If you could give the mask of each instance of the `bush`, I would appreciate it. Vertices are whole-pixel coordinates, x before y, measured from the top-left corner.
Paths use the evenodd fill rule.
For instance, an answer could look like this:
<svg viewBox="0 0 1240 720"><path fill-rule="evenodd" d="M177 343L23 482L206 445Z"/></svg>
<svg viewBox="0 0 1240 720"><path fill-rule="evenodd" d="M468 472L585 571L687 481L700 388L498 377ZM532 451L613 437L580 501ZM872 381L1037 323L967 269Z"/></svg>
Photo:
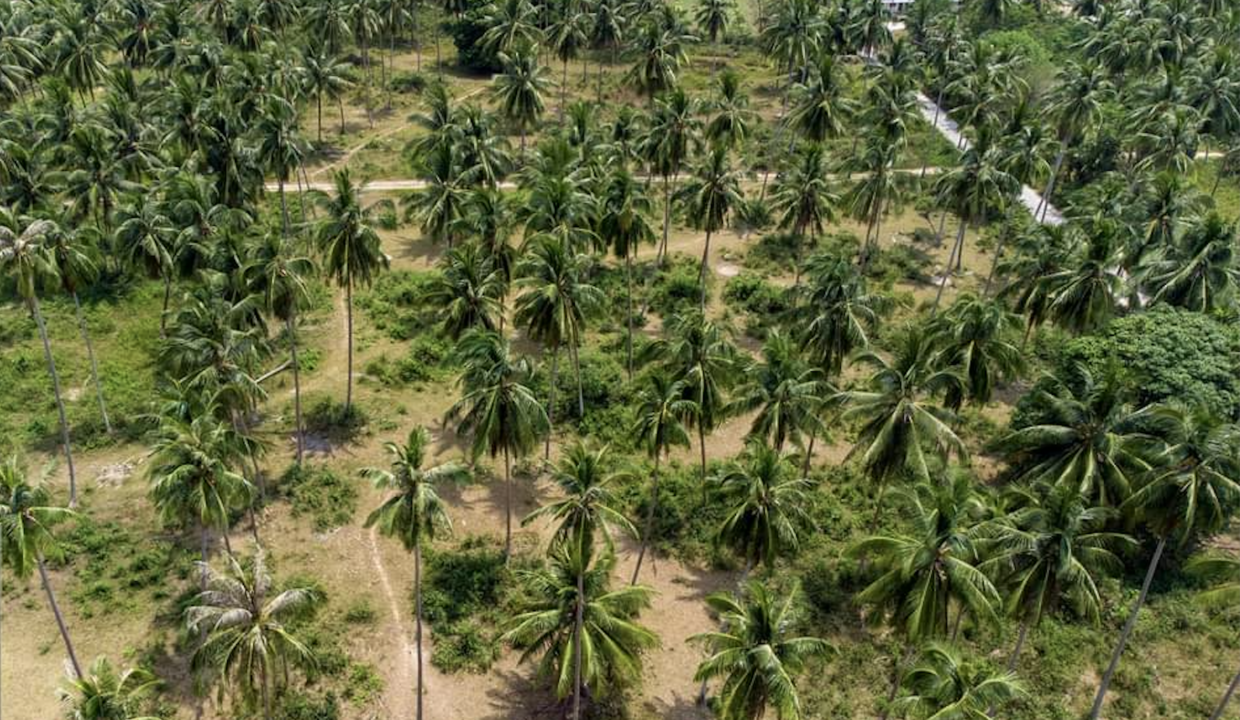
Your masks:
<svg viewBox="0 0 1240 720"><path fill-rule="evenodd" d="M666 318L699 305L701 297L699 281L700 273L700 260L680 254L674 254L656 277L652 289L651 308ZM712 274L707 274L707 303L711 298Z"/></svg>
<svg viewBox="0 0 1240 720"><path fill-rule="evenodd" d="M366 425L369 419L356 402L349 406L330 398L320 398L313 402L305 416L306 432L325 435L342 440L353 439Z"/></svg>
<svg viewBox="0 0 1240 720"><path fill-rule="evenodd" d="M423 300L430 285L436 281L438 273L401 270L380 275L368 291L357 295L358 304L377 328L394 340L401 341L413 339L423 334L435 324L435 318L424 311Z"/></svg>
<svg viewBox="0 0 1240 720"><path fill-rule="evenodd" d="M315 531L321 532L350 523L356 511L358 492L354 484L348 481L325 466L312 466L304 464L290 466L281 477L279 483L280 492L290 500L294 517L309 516L313 518Z"/></svg>
<svg viewBox="0 0 1240 720"><path fill-rule="evenodd" d="M468 71L478 73L494 73L503 69L495 53L488 50L481 40L488 28L482 8L486 6L486 0L468 0L465 10L458 19L448 22L445 27L452 38L457 51L457 64Z"/></svg>
<svg viewBox="0 0 1240 720"><path fill-rule="evenodd" d="M767 328L789 309L788 291L770 283L760 276L747 272L743 272L728 281L724 288L723 297L727 305L750 315L746 320L745 329L748 334L761 339L765 336Z"/></svg>
<svg viewBox="0 0 1240 720"><path fill-rule="evenodd" d="M328 692L316 698L295 690L286 692L276 704L276 720L339 720L340 715L338 701L334 693Z"/></svg>
<svg viewBox="0 0 1240 720"><path fill-rule="evenodd" d="M391 89L396 92L405 93L420 93L428 86L428 81L425 75L421 73L410 71L401 71L393 75L389 82Z"/></svg>

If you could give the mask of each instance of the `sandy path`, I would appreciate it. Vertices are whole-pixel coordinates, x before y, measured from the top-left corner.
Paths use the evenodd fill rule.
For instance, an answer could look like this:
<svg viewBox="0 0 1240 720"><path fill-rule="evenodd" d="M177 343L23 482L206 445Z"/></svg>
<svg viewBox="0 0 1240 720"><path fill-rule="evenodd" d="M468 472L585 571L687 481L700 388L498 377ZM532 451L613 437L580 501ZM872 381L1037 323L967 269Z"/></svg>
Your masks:
<svg viewBox="0 0 1240 720"><path fill-rule="evenodd" d="M415 649L409 640L410 635L403 619L399 600L380 555L377 539L377 530L372 527L369 533L370 556L389 606L391 631L386 633L392 640L393 651L397 656L386 681L383 705L389 716L400 718L413 717L415 684Z"/></svg>

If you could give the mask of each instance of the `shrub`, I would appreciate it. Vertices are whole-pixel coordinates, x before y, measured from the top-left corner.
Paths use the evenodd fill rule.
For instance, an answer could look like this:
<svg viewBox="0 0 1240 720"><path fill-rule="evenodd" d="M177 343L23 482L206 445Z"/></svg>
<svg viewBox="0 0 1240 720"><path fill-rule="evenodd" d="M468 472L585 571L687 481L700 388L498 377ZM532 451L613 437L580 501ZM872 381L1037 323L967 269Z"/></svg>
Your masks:
<svg viewBox="0 0 1240 720"><path fill-rule="evenodd" d="M349 406L330 398L319 398L313 402L305 415L306 432L325 435L341 440L352 439L365 427L368 421L366 414L356 402Z"/></svg>
<svg viewBox="0 0 1240 720"><path fill-rule="evenodd" d="M745 325L746 332L754 337L761 338L765 337L767 328L789 309L788 294L786 290L770 283L760 276L747 272L743 272L726 282L723 294L724 300L729 306L748 314Z"/></svg>
<svg viewBox="0 0 1240 720"><path fill-rule="evenodd" d="M427 87L428 81L425 75L421 73L410 71L401 71L393 75L389 82L391 89L396 92L405 93L420 93Z"/></svg>
<svg viewBox="0 0 1240 720"><path fill-rule="evenodd" d="M699 305L701 299L699 282L700 272L700 261L681 254L674 254L656 277L652 288L651 307L665 318ZM707 273L707 302L710 302L711 295L712 275Z"/></svg>
<svg viewBox="0 0 1240 720"><path fill-rule="evenodd" d="M276 705L276 720L340 720L339 703L334 693L328 692L321 696L313 697L296 690L285 691Z"/></svg>
<svg viewBox="0 0 1240 720"><path fill-rule="evenodd" d="M315 530L321 532L350 523L356 510L358 493L356 486L325 466L304 465L291 465L280 478L279 487L281 493L290 499L294 517L312 516Z"/></svg>
<svg viewBox="0 0 1240 720"><path fill-rule="evenodd" d="M422 334L434 325L435 318L424 311L423 300L429 287L437 279L437 273L400 270L380 275L367 292L357 294L358 304L365 312L376 328L394 340L409 340Z"/></svg>

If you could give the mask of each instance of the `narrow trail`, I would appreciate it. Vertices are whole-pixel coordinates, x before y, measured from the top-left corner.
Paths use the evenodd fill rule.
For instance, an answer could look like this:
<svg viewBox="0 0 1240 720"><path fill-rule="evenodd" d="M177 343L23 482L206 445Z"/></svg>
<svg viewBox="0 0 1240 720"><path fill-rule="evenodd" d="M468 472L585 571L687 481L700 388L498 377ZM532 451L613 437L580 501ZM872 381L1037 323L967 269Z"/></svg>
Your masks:
<svg viewBox="0 0 1240 720"><path fill-rule="evenodd" d="M401 606L381 557L375 528L370 528L369 537L371 559L389 605L391 630L388 634L392 639L397 660L389 668L389 676L385 681L385 695L383 706L389 718L408 718L413 717L415 684L414 669L415 648L409 640L409 633L401 611Z"/></svg>

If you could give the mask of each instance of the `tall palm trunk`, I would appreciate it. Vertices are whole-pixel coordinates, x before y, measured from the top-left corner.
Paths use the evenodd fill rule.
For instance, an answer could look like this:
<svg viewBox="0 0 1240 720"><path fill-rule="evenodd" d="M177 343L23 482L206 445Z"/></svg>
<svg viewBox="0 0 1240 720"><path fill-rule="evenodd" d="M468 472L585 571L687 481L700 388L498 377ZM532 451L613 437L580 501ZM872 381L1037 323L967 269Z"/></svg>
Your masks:
<svg viewBox="0 0 1240 720"><path fill-rule="evenodd" d="M347 326L347 370L346 411L351 410L353 380L353 357L354 353L353 340L353 316L352 293L352 280L351 275L346 281L346 304Z"/></svg>
<svg viewBox="0 0 1240 720"><path fill-rule="evenodd" d="M699 420L697 427L699 440L700 460L700 467L702 498L702 504L704 508L707 503L707 457L705 441L705 431L706 433L705 423Z"/></svg>
<svg viewBox="0 0 1240 720"><path fill-rule="evenodd" d="M1061 142L1047 185L1035 211L1035 219L1044 220L1056 185L1057 179L1065 159L1071 136L1066 133Z"/></svg>
<svg viewBox="0 0 1240 720"><path fill-rule="evenodd" d="M712 234L712 231L708 229L706 235L699 276L700 296L700 305L703 312L705 312L706 296L706 285L708 262L708 258Z"/></svg>
<svg viewBox="0 0 1240 720"><path fill-rule="evenodd" d="M511 522L512 508L512 488L509 450L506 443L503 448L504 466L505 496L505 553L504 551L505 563L511 556L512 534Z"/></svg>
<svg viewBox="0 0 1240 720"><path fill-rule="evenodd" d="M295 431L296 436L297 462L300 466L304 458L304 430L301 405L300 375L295 332L294 310L290 308L286 321L286 331L289 337L290 353L294 385Z"/></svg>
<svg viewBox="0 0 1240 720"><path fill-rule="evenodd" d="M652 476L652 494L645 521L638 556L631 581L631 585L636 585L653 529L654 519L658 502L660 453L656 450L654 461L654 470Z"/></svg>
<svg viewBox="0 0 1240 720"><path fill-rule="evenodd" d="M277 179L282 219L282 228L284 237L287 238L290 234L290 221L285 190L285 172L280 175Z"/></svg>
<svg viewBox="0 0 1240 720"><path fill-rule="evenodd" d="M962 255L964 239L967 229L967 222L963 219L961 219L955 243L943 272L932 309L932 316L937 313L948 278L952 274L953 263Z"/></svg>
<svg viewBox="0 0 1240 720"><path fill-rule="evenodd" d="M1210 717L1210 720L1220 720L1238 686L1240 686L1240 671L1238 671L1232 680L1218 706Z"/></svg>
<svg viewBox="0 0 1240 720"><path fill-rule="evenodd" d="M584 582L585 568L581 567L577 575L577 593L575 613L574 644L574 693L572 715L573 720L580 720L581 714L582 674L582 652L584 621Z"/></svg>
<svg viewBox="0 0 1240 720"><path fill-rule="evenodd" d="M584 417L584 397L579 355L579 349L577 340L575 338L569 349L574 367L574 371L577 388L578 410L578 418Z"/></svg>
<svg viewBox="0 0 1240 720"><path fill-rule="evenodd" d="M422 593L421 584L421 533L415 534L414 545L414 578L415 612L416 683L416 720L422 720L423 716L423 627Z"/></svg>
<svg viewBox="0 0 1240 720"><path fill-rule="evenodd" d="M317 130L318 142L321 144L323 140L322 130L323 124L323 113L322 92L316 94L317 118Z"/></svg>
<svg viewBox="0 0 1240 720"><path fill-rule="evenodd" d="M37 295L32 294L28 304L37 325L42 343L49 374L53 385L54 396L58 412L63 448L66 459L69 479L70 507L76 507L77 502L75 469L73 459L69 427L67 420L59 379L44 319L41 312Z"/></svg>
<svg viewBox="0 0 1240 720"><path fill-rule="evenodd" d="M816 424L811 430L810 438L802 465L802 477L808 477L812 460L818 428Z"/></svg>
<svg viewBox="0 0 1240 720"><path fill-rule="evenodd" d="M73 644L70 637L47 573L45 561L41 553L37 557L37 565L45 592L67 652L75 677L81 679L83 675Z"/></svg>
<svg viewBox="0 0 1240 720"><path fill-rule="evenodd" d="M913 653L913 647L909 645L899 663L895 666L893 674L893 681L887 697L886 702L879 716L880 720L887 720L890 712L890 707L894 701L899 689L903 675L904 668L908 665Z"/></svg>
<svg viewBox="0 0 1240 720"><path fill-rule="evenodd" d="M661 268L667 252L670 229L671 197L671 190L672 186L667 175L663 175L664 189L664 211L662 241L656 259L656 265Z"/></svg>
<svg viewBox="0 0 1240 720"><path fill-rule="evenodd" d="M554 430L555 411L557 388L559 351L559 344L557 343L552 346L552 362L549 387L548 416L549 421L548 432L545 442L544 460L549 460L549 456L551 440Z"/></svg>
<svg viewBox="0 0 1240 720"><path fill-rule="evenodd" d="M1120 637L1109 664L1104 674L1093 703L1089 718L1093 720L1100 718L1104 700L1126 645L1141 609L1145 601L1151 584L1166 545L1166 538L1162 536L1159 540L1147 570L1140 592L1121 633Z"/></svg>
<svg viewBox="0 0 1240 720"><path fill-rule="evenodd" d="M343 136L345 133L345 121L343 99L342 94L337 96L338 103L340 126L339 135Z"/></svg>
<svg viewBox="0 0 1240 720"><path fill-rule="evenodd" d="M561 94L560 105L558 114L559 116L558 120L560 125L563 126L565 113L568 76L568 59L563 60L563 71L561 87Z"/></svg>
<svg viewBox="0 0 1240 720"><path fill-rule="evenodd" d="M170 300L171 286L172 279L170 271L164 270L164 289L161 314L160 319L160 334L161 338L166 337L166 322L168 314L168 308Z"/></svg>
<svg viewBox="0 0 1240 720"><path fill-rule="evenodd" d="M633 341L633 296L632 273L632 252L626 250L625 259L626 289L627 315L627 333L626 346L628 379L632 381L634 364Z"/></svg>
<svg viewBox="0 0 1240 720"><path fill-rule="evenodd" d="M106 432L110 435L113 431L107 411L106 404L99 376L96 358L93 350L93 346L84 317L77 292L75 289L72 293L79 329L87 351L91 374Z"/></svg>

